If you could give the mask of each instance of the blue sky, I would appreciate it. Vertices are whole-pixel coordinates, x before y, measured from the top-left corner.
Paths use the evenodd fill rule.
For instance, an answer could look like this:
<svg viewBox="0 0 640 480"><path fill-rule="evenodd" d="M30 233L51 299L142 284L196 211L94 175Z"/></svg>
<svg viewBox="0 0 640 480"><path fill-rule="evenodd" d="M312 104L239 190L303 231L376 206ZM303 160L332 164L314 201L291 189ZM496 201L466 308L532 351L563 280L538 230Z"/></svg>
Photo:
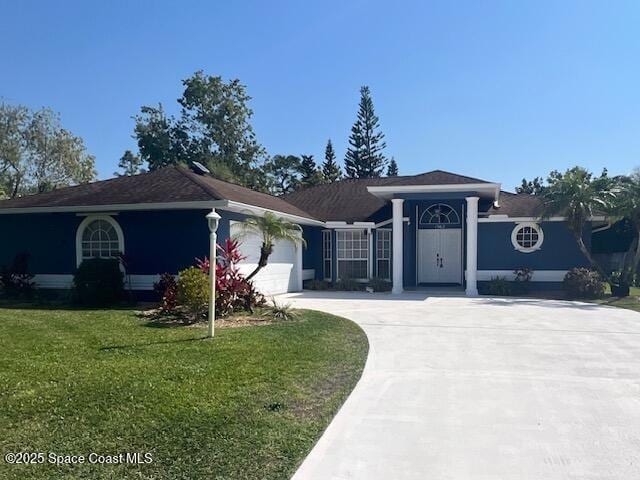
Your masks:
<svg viewBox="0 0 640 480"><path fill-rule="evenodd" d="M132 117L142 105L161 102L172 112L181 93L180 81L197 70L243 81L252 97L253 123L258 139L270 153L312 154L321 160L327 138L332 138L341 159L357 107L360 85L369 84L388 145L387 154L397 159L401 175L443 169L504 183L504 189L512 189L523 176L530 177L579 164L597 171L606 166L612 173L625 173L640 164L640 2L542 1L369 2L359 1L285 2L205 2L177 1L41 2L0 0L1 57L0 98L32 107L49 106L61 113L63 125L84 138L89 151L95 155L101 179L111 176L124 149L134 149Z"/></svg>

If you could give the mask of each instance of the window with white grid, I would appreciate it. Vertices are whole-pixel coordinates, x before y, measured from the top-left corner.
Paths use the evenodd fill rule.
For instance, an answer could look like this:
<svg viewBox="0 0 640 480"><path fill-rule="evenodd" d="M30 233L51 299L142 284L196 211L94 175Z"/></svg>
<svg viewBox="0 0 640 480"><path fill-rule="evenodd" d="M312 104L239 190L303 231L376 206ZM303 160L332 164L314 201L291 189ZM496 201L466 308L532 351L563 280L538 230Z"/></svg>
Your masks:
<svg viewBox="0 0 640 480"><path fill-rule="evenodd" d="M514 247L517 250L524 253L530 253L539 249L540 249L544 239L542 228L537 223L520 223L515 226L512 232L511 240Z"/></svg>
<svg viewBox="0 0 640 480"><path fill-rule="evenodd" d="M322 232L323 236L323 278L330 281L332 277L332 244L331 231L326 230Z"/></svg>
<svg viewBox="0 0 640 480"><path fill-rule="evenodd" d="M377 266L376 274L378 278L390 280L391 272L391 237L392 231L389 229L378 229L376 233L376 268Z"/></svg>
<svg viewBox="0 0 640 480"><path fill-rule="evenodd" d="M99 258L116 258L121 252L119 235L113 224L104 219L96 219L87 224L82 233L81 253L82 259Z"/></svg>
<svg viewBox="0 0 640 480"><path fill-rule="evenodd" d="M366 230L336 230L337 244L337 272L339 280L348 278L352 279L365 280L368 278L368 265L369 245Z"/></svg>

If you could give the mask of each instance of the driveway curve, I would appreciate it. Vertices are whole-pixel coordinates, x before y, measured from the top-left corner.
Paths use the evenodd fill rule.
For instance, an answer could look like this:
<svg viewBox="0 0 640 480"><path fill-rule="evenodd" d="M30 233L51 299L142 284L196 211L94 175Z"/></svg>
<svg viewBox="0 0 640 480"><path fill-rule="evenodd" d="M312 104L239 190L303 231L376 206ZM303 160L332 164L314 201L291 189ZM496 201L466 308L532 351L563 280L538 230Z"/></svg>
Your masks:
<svg viewBox="0 0 640 480"><path fill-rule="evenodd" d="M445 297L430 297L424 294L405 294L400 296L317 292L285 295L295 307L321 310L351 319L364 329L370 341L369 357L360 382L295 475L295 480L366 479L444 479L640 479L640 313L576 302L524 299Z"/></svg>

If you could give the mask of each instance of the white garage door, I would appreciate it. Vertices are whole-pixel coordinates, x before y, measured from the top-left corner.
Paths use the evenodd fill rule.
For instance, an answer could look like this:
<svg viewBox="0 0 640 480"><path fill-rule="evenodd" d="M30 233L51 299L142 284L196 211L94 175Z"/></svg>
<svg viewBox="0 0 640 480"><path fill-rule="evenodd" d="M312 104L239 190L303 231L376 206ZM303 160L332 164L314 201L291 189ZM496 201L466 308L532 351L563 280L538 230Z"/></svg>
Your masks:
<svg viewBox="0 0 640 480"><path fill-rule="evenodd" d="M261 293L268 295L297 291L299 287L298 278L298 267L299 255L294 243L287 241L280 241L275 244L273 251L268 260L268 264L252 279L255 286ZM239 248L243 255L248 257L239 264L241 273L248 275L256 268L259 258L262 241L261 237L252 234L244 237L241 241ZM232 238L240 232L240 222L230 221L230 231Z"/></svg>

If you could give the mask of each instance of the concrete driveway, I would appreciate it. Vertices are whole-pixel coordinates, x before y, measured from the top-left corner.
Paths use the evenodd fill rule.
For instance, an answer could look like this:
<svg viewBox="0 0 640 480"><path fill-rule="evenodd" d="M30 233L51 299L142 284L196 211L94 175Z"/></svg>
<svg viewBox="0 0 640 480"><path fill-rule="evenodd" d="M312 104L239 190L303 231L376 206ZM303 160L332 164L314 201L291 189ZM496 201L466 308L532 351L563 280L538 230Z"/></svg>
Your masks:
<svg viewBox="0 0 640 480"><path fill-rule="evenodd" d="M505 480L528 479L640 479L640 313L573 302L514 299L428 297L423 294L407 294L400 296L313 292L285 296L296 307L316 309L347 317L362 326L370 341L370 353L361 381L296 474L294 479L386 479L498 479Z"/></svg>

